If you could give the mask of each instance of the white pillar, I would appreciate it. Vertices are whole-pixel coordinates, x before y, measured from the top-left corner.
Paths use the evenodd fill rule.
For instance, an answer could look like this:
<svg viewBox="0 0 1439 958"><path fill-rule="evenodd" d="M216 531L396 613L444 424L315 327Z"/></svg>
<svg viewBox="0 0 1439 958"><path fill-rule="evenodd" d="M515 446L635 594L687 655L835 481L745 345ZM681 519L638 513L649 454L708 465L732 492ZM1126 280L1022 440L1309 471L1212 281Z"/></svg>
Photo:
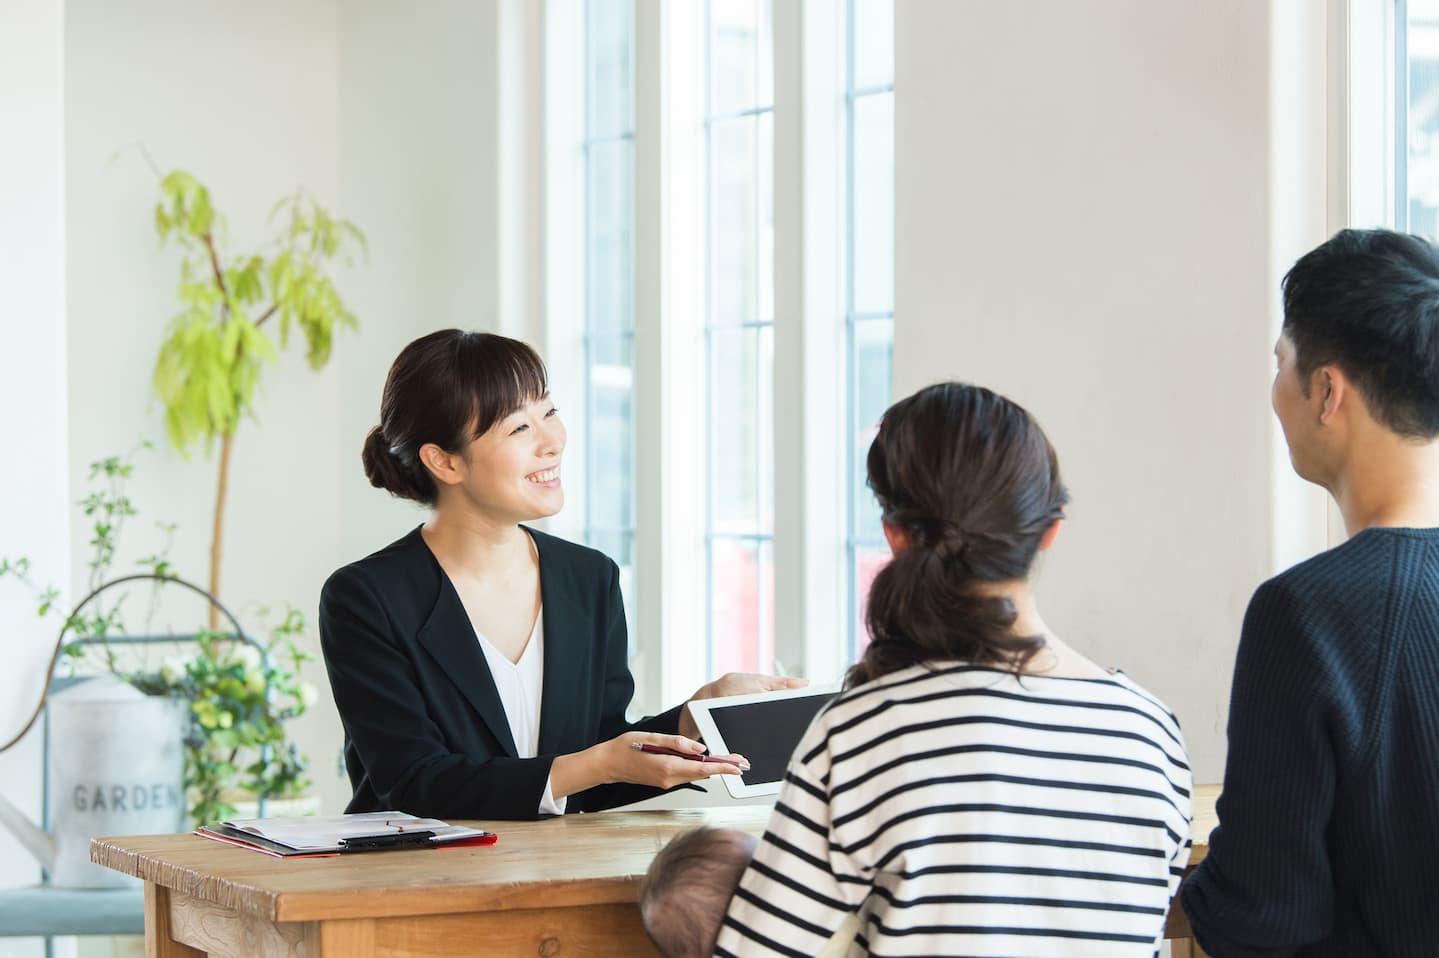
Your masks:
<svg viewBox="0 0 1439 958"><path fill-rule="evenodd" d="M29 557L36 581L63 586L68 579L68 499L65 287L64 20L64 0L10 0L0 7L0 122L5 128L5 148L0 151L0 279L6 305L0 313L0 405L6 423L0 441L0 558ZM59 617L39 620L32 595L9 576L0 579L0 642L7 666L0 673L0 743L11 738L28 718L39 698ZM37 730L0 759L0 792L38 821L40 816L40 737ZM38 881L39 869L8 833L0 833L0 887Z"/></svg>

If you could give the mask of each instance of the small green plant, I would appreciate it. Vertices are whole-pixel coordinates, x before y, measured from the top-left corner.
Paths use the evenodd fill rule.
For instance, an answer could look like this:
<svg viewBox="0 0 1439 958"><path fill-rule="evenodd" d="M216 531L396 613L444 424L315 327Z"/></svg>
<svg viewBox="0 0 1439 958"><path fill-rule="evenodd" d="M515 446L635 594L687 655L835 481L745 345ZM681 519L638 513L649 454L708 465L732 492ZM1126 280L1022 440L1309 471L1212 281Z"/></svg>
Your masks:
<svg viewBox="0 0 1439 958"><path fill-rule="evenodd" d="M280 200L271 211L270 222L279 221L280 231L268 250L230 258L221 247L225 240L224 220L214 209L209 190L189 173L177 169L163 176L153 222L162 242L173 241L183 250L178 296L182 309L171 321L158 355L152 380L164 407L167 436L176 450L186 456L197 443L209 450L220 440L220 459L211 535L209 593L219 596L225 506L233 441L240 419L251 412L263 365L276 359L279 353L265 328L272 319L277 320L280 350L286 348L292 329L298 327L305 340L307 361L316 371L328 364L336 330L357 325L326 270L336 260L365 245L364 235L350 222L334 217L311 198L298 194ZM213 609L208 623L213 630L218 620Z"/></svg>
<svg viewBox="0 0 1439 958"><path fill-rule="evenodd" d="M298 649L294 640L304 633L304 618L293 608L272 631L267 646L260 648L211 633L201 633L195 638L200 650L194 657L169 659L156 672L131 675L130 682L149 694L163 694L190 703L191 729L184 739L185 780L191 817L197 822L219 821L234 815L235 808L224 799L236 789L255 795L279 798L298 796L308 785L305 759L286 737L285 722L302 714L315 698L315 688L297 679L301 665L312 658Z"/></svg>
<svg viewBox="0 0 1439 958"><path fill-rule="evenodd" d="M303 714L316 696L314 687L298 678L303 664L314 659L297 645L307 629L303 614L290 608L263 642L206 629L193 634L196 654L168 659L157 669L128 664L109 640L127 634L123 609L126 593L111 602L96 601L66 621L63 657L72 670L97 653L105 669L149 694L166 695L186 703L191 719L183 741L187 806L196 823L232 817L234 809L225 798L236 791L267 798L297 797L308 787L306 759L289 739L285 723ZM111 456L90 465L91 492L78 503L91 525L88 589L93 592L113 580L121 529L138 511L124 488L134 469L130 456ZM152 579L146 625L153 619L163 581L178 579L167 556L175 530L174 524L156 523L165 536L162 549L135 562ZM34 583L28 558L0 559L0 577L12 576L34 591L40 618L59 616L59 590Z"/></svg>

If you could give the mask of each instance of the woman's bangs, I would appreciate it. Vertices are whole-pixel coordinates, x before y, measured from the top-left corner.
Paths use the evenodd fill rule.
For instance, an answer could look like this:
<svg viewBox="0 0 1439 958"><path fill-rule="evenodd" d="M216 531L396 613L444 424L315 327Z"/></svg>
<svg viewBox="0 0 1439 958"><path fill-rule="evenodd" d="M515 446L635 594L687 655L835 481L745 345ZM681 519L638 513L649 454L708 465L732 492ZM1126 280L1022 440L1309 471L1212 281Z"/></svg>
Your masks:
<svg viewBox="0 0 1439 958"><path fill-rule="evenodd" d="M473 416L476 437L484 434L497 422L527 405L542 398L548 393L547 374L542 360L528 345L504 337L481 334L486 341L482 343L476 362L466 364L466 369L472 374Z"/></svg>

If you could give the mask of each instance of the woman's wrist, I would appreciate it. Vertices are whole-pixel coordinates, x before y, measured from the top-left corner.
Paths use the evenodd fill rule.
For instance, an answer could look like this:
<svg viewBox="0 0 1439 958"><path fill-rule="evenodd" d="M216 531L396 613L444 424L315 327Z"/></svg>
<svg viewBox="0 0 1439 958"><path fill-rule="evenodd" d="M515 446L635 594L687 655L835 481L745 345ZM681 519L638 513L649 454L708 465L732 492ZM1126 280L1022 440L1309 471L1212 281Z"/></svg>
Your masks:
<svg viewBox="0 0 1439 958"><path fill-rule="evenodd" d="M680 706L677 726L678 734L693 740L700 740L700 735L696 724L688 707L688 700Z"/></svg>
<svg viewBox="0 0 1439 958"><path fill-rule="evenodd" d="M609 778L602 767L600 745L578 752L556 756L551 765L550 784L553 797L557 800L608 782Z"/></svg>

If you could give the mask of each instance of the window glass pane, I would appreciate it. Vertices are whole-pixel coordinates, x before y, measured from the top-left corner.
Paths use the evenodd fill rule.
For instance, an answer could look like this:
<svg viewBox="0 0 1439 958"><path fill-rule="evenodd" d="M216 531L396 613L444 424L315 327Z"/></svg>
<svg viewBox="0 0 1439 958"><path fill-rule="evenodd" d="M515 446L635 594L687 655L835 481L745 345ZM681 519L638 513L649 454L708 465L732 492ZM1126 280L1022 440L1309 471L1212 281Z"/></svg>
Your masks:
<svg viewBox="0 0 1439 958"><path fill-rule="evenodd" d="M572 414L583 417L585 472L585 541L620 564L620 582L628 603L633 599L633 482L634 460L633 409L634 248L633 125L633 0L586 0L585 7L585 288L585 390Z"/></svg>
<svg viewBox="0 0 1439 958"><path fill-rule="evenodd" d="M587 254L589 315L587 324L590 336L617 344L620 334L633 328L633 262L632 221L633 201L632 140L616 140L595 143L588 149L587 178L589 240ZM595 359L608 362L617 361L618 357L611 353Z"/></svg>
<svg viewBox="0 0 1439 958"><path fill-rule="evenodd" d="M869 448L876 434L879 421L890 401L891 390L893 322L888 318L856 321L853 328L854 365L851 371L855 416L851 431L854 469L851 477L854 493L853 534L856 542L882 543L880 524L880 509L868 485L866 464Z"/></svg>
<svg viewBox="0 0 1439 958"><path fill-rule="evenodd" d="M773 245L772 7L769 0L708 0L709 36L707 262L708 459L707 466L710 581L709 664L713 672L768 669L773 665L773 555L768 539L773 527Z"/></svg>
<svg viewBox="0 0 1439 958"><path fill-rule="evenodd" d="M869 643L869 635L865 621L869 591L875 577L892 557L887 547L866 547L857 550L854 574L854 589L858 600L856 604L855 643L851 658L856 660Z"/></svg>
<svg viewBox="0 0 1439 958"><path fill-rule="evenodd" d="M760 337L758 329L715 329L710 335L711 425L711 529L718 533L750 533L762 531L759 496L761 417L764 413L758 380L761 375Z"/></svg>
<svg viewBox="0 0 1439 958"><path fill-rule="evenodd" d="M853 81L855 90L894 83L894 0L851 0L853 7Z"/></svg>
<svg viewBox="0 0 1439 958"><path fill-rule="evenodd" d="M709 51L710 87L709 92L710 114L725 115L749 110L761 105L758 86L761 54L760 7L757 0L709 0L710 20Z"/></svg>
<svg viewBox="0 0 1439 958"><path fill-rule="evenodd" d="M759 8L757 30L757 75L754 107L772 107L774 102L773 75L773 0L759 0Z"/></svg>
<svg viewBox="0 0 1439 958"><path fill-rule="evenodd" d="M711 325L728 325L757 321L758 216L760 204L758 200L756 122L754 116L717 121L710 127L712 200L710 205L712 273L710 279L712 308Z"/></svg>
<svg viewBox="0 0 1439 958"><path fill-rule="evenodd" d="M857 655L868 641L864 618L864 605L873 576L888 556L880 525L880 509L867 485L866 459L880 417L890 401L894 302L894 183L893 0L848 0L849 24L848 154L850 159L845 215L848 234L848 390L848 444L850 495L848 546L852 653Z"/></svg>
<svg viewBox="0 0 1439 958"><path fill-rule="evenodd" d="M589 368L590 392L588 404L588 468L587 524L591 529L623 531L632 528L633 422L633 377L630 359L631 339L626 337L616 340L620 361L615 363L595 363Z"/></svg>
<svg viewBox="0 0 1439 958"><path fill-rule="evenodd" d="M854 161L852 202L854 310L860 313L888 312L893 309L894 191L893 153L893 114L894 96L893 92L857 98L854 103Z"/></svg>
<svg viewBox="0 0 1439 958"><path fill-rule="evenodd" d="M758 544L751 540L715 539L711 548L712 574L711 607L711 675L732 671L754 672L759 670L759 553Z"/></svg>
<svg viewBox="0 0 1439 958"><path fill-rule="evenodd" d="M1407 179L1408 197L1408 231L1434 238L1439 237L1439 0L1408 0L1409 26L1407 40L1408 68Z"/></svg>
<svg viewBox="0 0 1439 958"><path fill-rule="evenodd" d="M587 106L587 129L589 138L598 139L614 137L632 130L633 49L633 0L587 0L586 8Z"/></svg>

